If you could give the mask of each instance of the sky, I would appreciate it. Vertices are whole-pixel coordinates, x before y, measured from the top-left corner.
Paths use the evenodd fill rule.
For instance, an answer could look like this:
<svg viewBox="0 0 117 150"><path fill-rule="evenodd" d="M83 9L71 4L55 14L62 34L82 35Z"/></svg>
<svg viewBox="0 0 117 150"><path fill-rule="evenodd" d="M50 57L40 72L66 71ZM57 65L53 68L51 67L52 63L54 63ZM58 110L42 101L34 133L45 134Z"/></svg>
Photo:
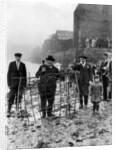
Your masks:
<svg viewBox="0 0 117 150"><path fill-rule="evenodd" d="M45 39L46 39L52 34L56 32L56 30L68 30L73 31L73 13L77 5L77 3L66 3L68 2L60 3L51 2L36 0L8 0L7 19L7 37L8 47L11 52L12 46L21 46L34 47L38 46L41 47Z"/></svg>

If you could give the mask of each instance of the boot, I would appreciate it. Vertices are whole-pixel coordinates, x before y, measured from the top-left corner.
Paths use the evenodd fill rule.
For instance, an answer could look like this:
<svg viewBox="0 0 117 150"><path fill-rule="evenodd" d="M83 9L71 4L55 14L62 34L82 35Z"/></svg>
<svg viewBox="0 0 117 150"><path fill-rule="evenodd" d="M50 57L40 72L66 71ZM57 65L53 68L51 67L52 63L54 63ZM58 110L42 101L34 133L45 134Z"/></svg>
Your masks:
<svg viewBox="0 0 117 150"><path fill-rule="evenodd" d="M93 104L93 115L97 114L96 113L96 106L97 105Z"/></svg>
<svg viewBox="0 0 117 150"><path fill-rule="evenodd" d="M83 109L83 102L82 95L80 95L80 105L79 109Z"/></svg>
<svg viewBox="0 0 117 150"><path fill-rule="evenodd" d="M46 112L43 112L42 114L42 118L46 118Z"/></svg>
<svg viewBox="0 0 117 150"><path fill-rule="evenodd" d="M99 110L99 104L97 104L96 109L98 112Z"/></svg>
<svg viewBox="0 0 117 150"><path fill-rule="evenodd" d="M54 113L53 115L52 113L53 112L48 112L48 117L55 117Z"/></svg>
<svg viewBox="0 0 117 150"><path fill-rule="evenodd" d="M79 108L79 109L83 109L83 105L82 104Z"/></svg>
<svg viewBox="0 0 117 150"><path fill-rule="evenodd" d="M10 112L7 112L7 116L8 118L12 116L11 115Z"/></svg>
<svg viewBox="0 0 117 150"><path fill-rule="evenodd" d="M12 105L8 104L7 117L11 117L11 106Z"/></svg>

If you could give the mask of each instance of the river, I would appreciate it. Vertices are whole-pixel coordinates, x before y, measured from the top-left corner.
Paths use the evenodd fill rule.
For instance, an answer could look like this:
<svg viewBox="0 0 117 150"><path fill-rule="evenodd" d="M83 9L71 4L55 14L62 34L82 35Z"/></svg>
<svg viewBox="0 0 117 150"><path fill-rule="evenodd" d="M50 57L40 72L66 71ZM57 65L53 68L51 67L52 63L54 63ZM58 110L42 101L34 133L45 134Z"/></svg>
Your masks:
<svg viewBox="0 0 117 150"><path fill-rule="evenodd" d="M40 64L33 63L28 61L21 61L25 63L27 71L27 75L28 77L30 72L30 76L33 77L35 76L35 74L39 68ZM7 66L9 66L9 63L13 61L13 60L8 59L7 62Z"/></svg>

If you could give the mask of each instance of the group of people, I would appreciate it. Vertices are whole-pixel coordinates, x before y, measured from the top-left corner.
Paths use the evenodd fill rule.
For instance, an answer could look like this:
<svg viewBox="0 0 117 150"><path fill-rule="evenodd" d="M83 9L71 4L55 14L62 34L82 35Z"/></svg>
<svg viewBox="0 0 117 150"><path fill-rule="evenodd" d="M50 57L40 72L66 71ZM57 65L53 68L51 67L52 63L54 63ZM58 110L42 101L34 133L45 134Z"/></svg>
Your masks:
<svg viewBox="0 0 117 150"><path fill-rule="evenodd" d="M79 76L78 81L79 88L80 92L80 106L81 110L85 105L85 107L87 107L88 101L88 96L91 96L91 100L94 105L93 109L95 114L95 109L96 107L98 112L99 108L99 102L103 101L107 101L107 102L111 100L112 98L112 55L107 53L104 53L104 59L100 64L94 65L88 65L90 64L86 62L87 58L86 56L80 56L80 61L78 64L75 60L75 64L74 64L69 67L68 66L69 73L71 69L72 70L71 73L73 73L73 71L78 71ZM70 82L72 82L73 74L69 77ZM84 105L83 104L83 99L84 101Z"/></svg>
<svg viewBox="0 0 117 150"><path fill-rule="evenodd" d="M86 38L85 43L86 48L87 47L96 48L112 48L112 40L108 37L106 38L96 38L92 39Z"/></svg>
<svg viewBox="0 0 117 150"><path fill-rule="evenodd" d="M79 47L88 48L99 48L112 49L112 39L108 37L106 38L101 37L103 38L94 37L96 38L85 38L79 39L79 40L78 44L79 42Z"/></svg>
<svg viewBox="0 0 117 150"><path fill-rule="evenodd" d="M74 83L78 85L79 89L80 101L80 109L87 108L88 105L89 95L91 96L91 100L93 104L93 113L99 112L99 103L103 100L108 101L107 90L110 85L109 97L111 100L112 96L112 60L110 59L109 58L107 53L104 53L104 61L101 63L100 68L93 67L88 63L87 62L87 56L83 55L79 56L79 63L74 62L74 64L72 67L72 74L75 73L78 75L78 79ZM54 100L55 100L55 95L57 82L58 78L61 81L65 81L65 77L64 75L65 71L63 69L59 70L54 66L55 58L51 55L49 55L43 62L41 66L39 68L35 75L39 80L38 87L40 95L41 103L42 118L46 118L46 116L50 117L54 116L52 112ZM10 89L9 97L8 102L8 109L7 116L10 117L11 115L11 108L15 100L16 104L16 108L18 109L18 105L21 101L23 90L25 89L27 81L26 67L25 64L20 61L22 54L18 53L15 54L16 61L10 63L7 76L8 80L8 85ZM68 74L71 73L69 72L71 71L67 70ZM17 102L18 99L18 104Z"/></svg>

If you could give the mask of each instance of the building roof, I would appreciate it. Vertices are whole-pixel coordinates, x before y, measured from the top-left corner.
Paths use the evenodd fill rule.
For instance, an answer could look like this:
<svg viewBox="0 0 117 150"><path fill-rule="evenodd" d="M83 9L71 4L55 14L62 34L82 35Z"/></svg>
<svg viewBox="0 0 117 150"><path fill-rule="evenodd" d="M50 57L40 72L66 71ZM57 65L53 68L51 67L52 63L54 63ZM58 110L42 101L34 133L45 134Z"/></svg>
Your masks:
<svg viewBox="0 0 117 150"><path fill-rule="evenodd" d="M76 8L75 11L80 8L88 9L87 8L89 9L90 7L91 9L98 8L99 9L100 7L100 10L104 8L105 6L105 8L109 8L110 10L110 7L112 11L112 5L108 5L96 4L85 4L79 3Z"/></svg>
<svg viewBox="0 0 117 150"><path fill-rule="evenodd" d="M61 40L64 40L73 39L73 32L72 31L58 30L57 29L56 34L57 38Z"/></svg>
<svg viewBox="0 0 117 150"><path fill-rule="evenodd" d="M83 15L86 19L87 18L90 16L91 19L93 17L95 19L94 15L95 16L96 14L96 20L97 18L101 20L101 19L103 20L107 20L111 21L112 17L112 5L108 5L96 4L78 4L74 12L74 13L79 15L79 17L83 18Z"/></svg>

